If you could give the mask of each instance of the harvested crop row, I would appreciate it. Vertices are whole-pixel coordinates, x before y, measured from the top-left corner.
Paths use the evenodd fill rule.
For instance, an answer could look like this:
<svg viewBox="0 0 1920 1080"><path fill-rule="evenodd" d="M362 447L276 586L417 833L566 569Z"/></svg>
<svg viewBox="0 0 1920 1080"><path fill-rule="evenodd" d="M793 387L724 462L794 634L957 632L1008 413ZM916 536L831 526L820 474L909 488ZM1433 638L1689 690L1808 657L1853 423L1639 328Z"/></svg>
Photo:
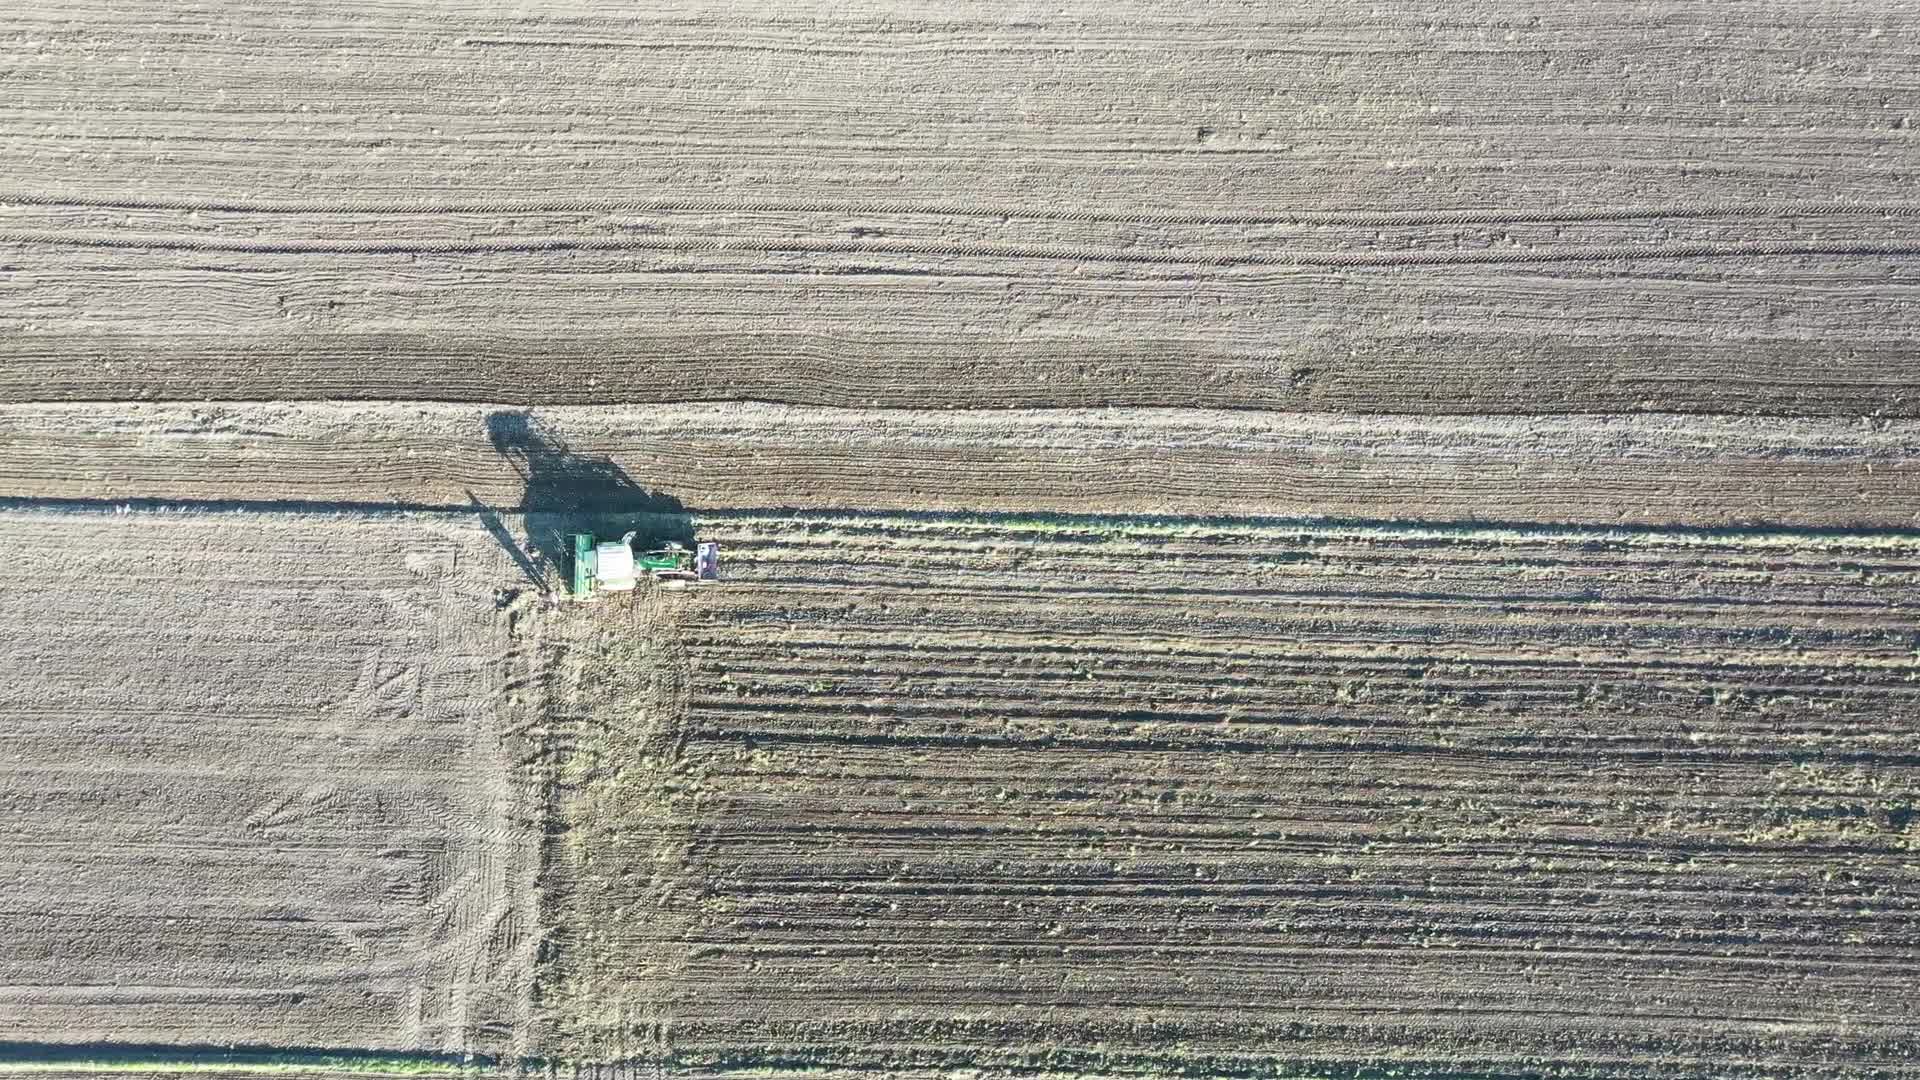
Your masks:
<svg viewBox="0 0 1920 1080"><path fill-rule="evenodd" d="M0 516L0 543L9 553L6 587L0 594L0 652L8 657L0 828L7 934L0 936L0 1030L19 1043L375 1049L415 1052L510 1051L522 1025L533 936L531 842L515 826L531 813L531 796L510 783L507 683L515 661L493 597L511 565L478 521L448 518L11 512Z"/></svg>
<svg viewBox="0 0 1920 1080"><path fill-rule="evenodd" d="M730 553L725 587L558 617L568 649L552 673L574 748L550 898L557 922L546 1012L562 1054L713 1067L1134 1069L1244 1075L1399 1068L1403 1075L1902 1075L1919 1046L1902 988L1916 962L1920 761L1913 753L1920 545L1913 537L1456 529L990 523L738 513L705 522Z"/></svg>
<svg viewBox="0 0 1920 1080"><path fill-rule="evenodd" d="M1906 527L1920 519L1920 423L1672 417L1478 418L1351 417L1182 410L1051 410L957 413L749 406L545 409L536 416L463 406L306 404L222 406L19 406L0 408L0 488L10 497L36 499L262 501L508 509L545 500L576 510L620 513L674 506L981 512L1051 512L1719 525L1760 521L1814 527ZM532 432L525 447L490 438L503 426Z"/></svg>

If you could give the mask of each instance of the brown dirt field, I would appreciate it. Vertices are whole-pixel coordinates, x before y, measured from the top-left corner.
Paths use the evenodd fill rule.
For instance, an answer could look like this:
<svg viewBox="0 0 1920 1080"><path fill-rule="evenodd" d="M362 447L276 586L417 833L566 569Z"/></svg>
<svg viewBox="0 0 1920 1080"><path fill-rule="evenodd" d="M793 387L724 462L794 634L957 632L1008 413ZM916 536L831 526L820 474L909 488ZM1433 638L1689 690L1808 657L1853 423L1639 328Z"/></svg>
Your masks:
<svg viewBox="0 0 1920 1080"><path fill-rule="evenodd" d="M1920 523L1920 421L1681 417L1364 417L1185 410L975 411L805 409L759 405L540 409L538 421L582 457L603 458L633 481L698 509L769 508L1096 513L1718 525L1765 522L1811 527L1900 528ZM527 481L487 440L489 409L450 405L302 405L20 406L0 410L0 489L45 499L363 502L439 507L519 505Z"/></svg>
<svg viewBox="0 0 1920 1080"><path fill-rule="evenodd" d="M43 1043L480 1053L545 1080L1145 1075L1461 1078L1920 1077L1915 832L1920 604L1920 8L1888 0L1246 3L1240 0L485 2L55 0L0 9L0 543L13 557L0 607L0 1064ZM726 586L578 608L538 603L498 537L644 505L728 545ZM489 421L528 405L567 452L540 478L489 438Z"/></svg>
<svg viewBox="0 0 1920 1080"><path fill-rule="evenodd" d="M1720 537L1654 532L1002 525L743 514L709 526L730 545L726 587L557 616L553 722L566 735L564 839L552 861L556 940L544 1008L564 1055L736 1066L801 1061L846 1068L942 1067L1229 1075L1362 1075L1907 1076L1920 1049L1910 987L1920 956L1920 774L1913 699L1920 674L1920 543L1913 538Z"/></svg>
<svg viewBox="0 0 1920 1080"><path fill-rule="evenodd" d="M0 544L9 552L6 588L0 591L0 653L8 658L0 797L0 1030L7 1041L368 1048L420 1051L510 1050L524 1025L533 942L534 794L509 784L512 642L492 599L510 563L475 520L442 518L0 512Z"/></svg>
<svg viewBox="0 0 1920 1080"><path fill-rule="evenodd" d="M1075 0L1017 12L985 3L698 2L640 9L564 0L509 11L491 5L255 0L160 12L104 0L63 0L0 12L0 41L11 42L0 128L9 159L0 206L0 400L414 399L536 403L743 400L854 406L1158 406L1462 413L1657 411L1920 416L1914 367L1920 98L1892 74L1912 66L1920 21L1910 4L1761 0L1730 14L1685 3L1612 0L1546 12L1535 5L1330 0L1279 7L1214 0Z"/></svg>

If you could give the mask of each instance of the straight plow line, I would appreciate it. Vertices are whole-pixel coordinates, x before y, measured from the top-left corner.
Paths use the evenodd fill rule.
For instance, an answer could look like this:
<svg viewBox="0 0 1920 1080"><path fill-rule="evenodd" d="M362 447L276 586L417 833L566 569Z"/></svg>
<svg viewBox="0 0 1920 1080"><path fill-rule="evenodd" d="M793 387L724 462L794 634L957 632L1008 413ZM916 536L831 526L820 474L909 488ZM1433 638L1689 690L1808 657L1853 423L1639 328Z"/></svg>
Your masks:
<svg viewBox="0 0 1920 1080"><path fill-rule="evenodd" d="M1920 205L1801 200L1745 203L1712 203L1525 210L1481 207L1431 210L1380 211L1337 208L1232 212L1106 211L911 201L679 198L555 199L545 200L254 200L222 198L57 195L25 192L0 193L0 205L279 214L481 214L599 212L827 213L1024 219L1089 223L1227 225L1316 224L1361 226L1602 222L1652 219L1773 218L1828 216L1901 218L1920 217Z"/></svg>

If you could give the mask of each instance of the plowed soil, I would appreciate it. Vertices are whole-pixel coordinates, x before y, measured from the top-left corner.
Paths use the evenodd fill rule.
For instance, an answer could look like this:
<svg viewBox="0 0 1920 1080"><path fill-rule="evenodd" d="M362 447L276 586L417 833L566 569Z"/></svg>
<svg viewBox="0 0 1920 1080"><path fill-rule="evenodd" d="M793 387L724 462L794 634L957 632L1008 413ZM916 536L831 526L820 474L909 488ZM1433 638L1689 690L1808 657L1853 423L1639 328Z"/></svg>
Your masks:
<svg viewBox="0 0 1920 1080"><path fill-rule="evenodd" d="M553 1080L1012 1075L1920 1078L1915 831L1920 624L1920 8L1893 0L1245 3L1238 0L487 2L49 0L0 10L0 747L0 1064L106 1047L230 1047L337 1071L303 1049L483 1053ZM559 534L642 516L726 545L724 586L575 607L545 602Z"/></svg>
<svg viewBox="0 0 1920 1080"><path fill-rule="evenodd" d="M511 563L472 519L8 512L0 515L0 544L9 554L0 603L0 654L6 655L0 797L0 1027L6 1041L368 1048L420 1051L510 1050L523 1018L534 938L532 796L509 783L511 640L493 598Z"/></svg>
<svg viewBox="0 0 1920 1080"><path fill-rule="evenodd" d="M1906 1075L1914 1055L1920 760L1914 755L1920 544L1912 539L1589 531L1084 524L1028 527L865 518L739 516L725 522L732 577L724 588L574 614L553 677L556 723L569 732L550 1017L568 1054L712 1065L775 1058L863 1068L938 1066L1201 1074L1576 1075Z"/></svg>
<svg viewBox="0 0 1920 1080"><path fill-rule="evenodd" d="M1010 11L1000 4L711 0L638 9L556 0L528 7L252 0L164 12L107 0L7 5L0 40L13 43L0 122L9 164L0 186L0 400L417 399L523 403L752 400L878 407L1155 406L1509 414L1627 411L1912 416L1920 406L1914 365L1920 102L1898 75L1913 65L1920 23L1907 3L1762 0L1729 12L1692 3L1613 0L1568 7L1328 0L1279 6L1214 0L1076 0Z"/></svg>

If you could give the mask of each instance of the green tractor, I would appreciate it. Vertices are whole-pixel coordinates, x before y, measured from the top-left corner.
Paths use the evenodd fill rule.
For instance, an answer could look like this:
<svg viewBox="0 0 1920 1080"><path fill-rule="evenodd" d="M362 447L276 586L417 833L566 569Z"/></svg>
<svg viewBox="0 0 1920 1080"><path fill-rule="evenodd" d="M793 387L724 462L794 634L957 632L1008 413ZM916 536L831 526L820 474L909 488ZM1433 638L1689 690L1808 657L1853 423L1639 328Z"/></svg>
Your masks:
<svg viewBox="0 0 1920 1080"><path fill-rule="evenodd" d="M719 544L704 541L691 550L680 544L670 544L638 554L632 545L637 533L629 532L618 540L601 541L589 534L572 534L572 570L569 593L575 600L590 600L604 594L634 590L643 575L666 586L679 588L711 584L719 580Z"/></svg>

